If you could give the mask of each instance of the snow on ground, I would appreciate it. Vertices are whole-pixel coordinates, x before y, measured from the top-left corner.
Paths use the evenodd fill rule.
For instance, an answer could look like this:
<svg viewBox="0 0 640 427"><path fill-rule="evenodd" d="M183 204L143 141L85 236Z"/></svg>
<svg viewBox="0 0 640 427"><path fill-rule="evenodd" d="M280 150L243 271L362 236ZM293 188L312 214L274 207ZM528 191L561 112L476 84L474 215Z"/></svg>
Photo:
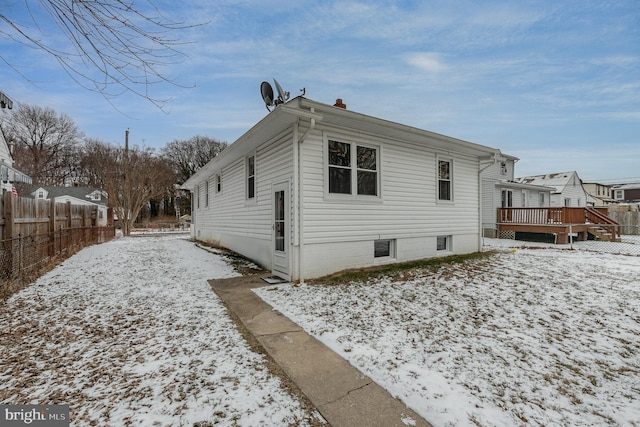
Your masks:
<svg viewBox="0 0 640 427"><path fill-rule="evenodd" d="M0 404L70 404L72 426L176 426L211 425L270 426L306 425L310 416L293 397L281 388L279 379L268 373L264 357L251 351L227 315L223 305L212 291L206 280L237 275L222 257L203 250L181 236L123 238L84 249L4 303L0 312Z"/></svg>
<svg viewBox="0 0 640 427"><path fill-rule="evenodd" d="M258 295L338 353L437 427L450 426L596 426L605 425L640 426L640 257L553 249L499 249L499 253L487 259L443 266L436 271L418 271L401 278L385 278L367 283L353 283L336 286L284 284L256 290Z"/></svg>

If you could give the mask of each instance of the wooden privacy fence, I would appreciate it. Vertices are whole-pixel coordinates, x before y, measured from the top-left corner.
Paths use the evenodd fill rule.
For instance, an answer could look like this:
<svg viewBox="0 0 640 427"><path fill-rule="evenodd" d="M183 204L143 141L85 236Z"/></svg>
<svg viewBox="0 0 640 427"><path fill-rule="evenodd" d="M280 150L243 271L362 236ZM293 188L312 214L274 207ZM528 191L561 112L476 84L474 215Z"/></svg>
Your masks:
<svg viewBox="0 0 640 427"><path fill-rule="evenodd" d="M110 240L115 236L115 227L95 227L97 212L96 206L86 205L73 205L69 202L59 204L54 200L40 200L14 197L10 192L6 192L0 200L0 286L13 282L23 283L36 277L43 269L89 245Z"/></svg>

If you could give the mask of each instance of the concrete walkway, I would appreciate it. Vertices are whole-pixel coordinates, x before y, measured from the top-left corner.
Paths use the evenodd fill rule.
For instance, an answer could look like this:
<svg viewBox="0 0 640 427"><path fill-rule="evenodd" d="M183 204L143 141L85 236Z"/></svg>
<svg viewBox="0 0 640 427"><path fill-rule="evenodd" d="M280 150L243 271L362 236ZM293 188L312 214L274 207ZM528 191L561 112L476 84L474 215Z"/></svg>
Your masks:
<svg viewBox="0 0 640 427"><path fill-rule="evenodd" d="M306 333L302 328L275 310L255 294L251 289L268 285L260 276L244 276L235 278L210 281L212 288L225 303L229 309L235 313L251 333L286 374L300 389L328 422L334 427L366 426L371 427L398 427L411 426L426 427L431 425L351 365L344 359L320 342Z"/></svg>

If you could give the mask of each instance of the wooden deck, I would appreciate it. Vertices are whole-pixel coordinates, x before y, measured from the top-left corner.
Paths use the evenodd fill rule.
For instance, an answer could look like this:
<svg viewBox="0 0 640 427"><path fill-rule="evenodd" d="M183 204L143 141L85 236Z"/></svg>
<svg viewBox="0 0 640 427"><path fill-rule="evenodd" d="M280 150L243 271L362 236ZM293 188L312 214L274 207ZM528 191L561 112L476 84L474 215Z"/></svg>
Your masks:
<svg viewBox="0 0 640 427"><path fill-rule="evenodd" d="M607 208L583 207L579 208L563 207L549 207L545 208L498 208L497 225L499 237L508 231L517 232L554 234L556 243L569 243L569 235L574 235L577 240L587 240L589 233L598 239L610 241L620 241L620 237L618 223L607 216Z"/></svg>

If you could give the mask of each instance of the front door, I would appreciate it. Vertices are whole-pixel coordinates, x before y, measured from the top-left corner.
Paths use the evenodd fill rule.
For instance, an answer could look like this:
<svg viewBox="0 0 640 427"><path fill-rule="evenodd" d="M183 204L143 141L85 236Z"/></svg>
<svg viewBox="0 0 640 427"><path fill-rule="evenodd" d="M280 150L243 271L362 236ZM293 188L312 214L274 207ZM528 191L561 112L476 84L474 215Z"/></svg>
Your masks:
<svg viewBox="0 0 640 427"><path fill-rule="evenodd" d="M272 273L285 279L290 280L289 265L289 247L290 237L288 197L288 187L287 183L282 183L273 186L273 240L272 244L273 252L273 260Z"/></svg>

